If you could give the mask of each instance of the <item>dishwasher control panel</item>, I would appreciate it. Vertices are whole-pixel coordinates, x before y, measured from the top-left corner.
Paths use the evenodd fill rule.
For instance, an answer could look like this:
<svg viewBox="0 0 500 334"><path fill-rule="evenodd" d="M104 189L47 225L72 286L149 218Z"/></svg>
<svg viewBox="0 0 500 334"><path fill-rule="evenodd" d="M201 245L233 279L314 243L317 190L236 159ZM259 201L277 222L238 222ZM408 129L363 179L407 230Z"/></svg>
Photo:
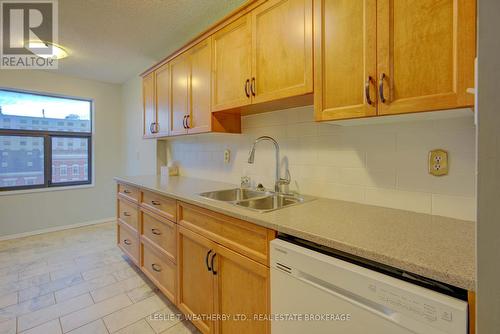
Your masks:
<svg viewBox="0 0 500 334"><path fill-rule="evenodd" d="M375 290L377 299L380 304L411 316L426 322L433 323L437 323L442 322L449 323L453 321L453 316L454 310L441 304L419 298L397 290L385 287L377 288L375 284L370 284L367 288L371 291Z"/></svg>

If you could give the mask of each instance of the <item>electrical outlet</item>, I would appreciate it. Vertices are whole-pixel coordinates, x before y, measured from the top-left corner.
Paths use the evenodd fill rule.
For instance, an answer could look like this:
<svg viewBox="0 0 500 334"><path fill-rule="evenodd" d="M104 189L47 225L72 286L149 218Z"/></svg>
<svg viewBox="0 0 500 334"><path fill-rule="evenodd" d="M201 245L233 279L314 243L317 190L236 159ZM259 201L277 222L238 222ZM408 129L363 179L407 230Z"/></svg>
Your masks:
<svg viewBox="0 0 500 334"><path fill-rule="evenodd" d="M442 149L436 149L429 152L429 174L436 176L443 176L448 174L449 165L448 162L448 152Z"/></svg>
<svg viewBox="0 0 500 334"><path fill-rule="evenodd" d="M230 162L230 154L231 156L230 152L231 153L229 149L226 149L224 152L224 162L225 164L229 164Z"/></svg>

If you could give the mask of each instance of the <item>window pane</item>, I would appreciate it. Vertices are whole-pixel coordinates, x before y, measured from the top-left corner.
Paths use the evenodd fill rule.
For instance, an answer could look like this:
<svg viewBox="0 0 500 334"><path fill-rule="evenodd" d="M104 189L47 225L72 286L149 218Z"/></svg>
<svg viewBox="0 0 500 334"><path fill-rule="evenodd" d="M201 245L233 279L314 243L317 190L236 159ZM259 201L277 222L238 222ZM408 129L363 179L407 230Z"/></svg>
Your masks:
<svg viewBox="0 0 500 334"><path fill-rule="evenodd" d="M0 90L0 129L12 129L29 130L52 131L83 132L91 132L91 102L89 101L47 96L6 90Z"/></svg>
<svg viewBox="0 0 500 334"><path fill-rule="evenodd" d="M0 187L9 187L35 185L44 184L44 137L10 136L0 136Z"/></svg>
<svg viewBox="0 0 500 334"><path fill-rule="evenodd" d="M56 137L52 137L52 183L77 182L88 181L88 138Z"/></svg>

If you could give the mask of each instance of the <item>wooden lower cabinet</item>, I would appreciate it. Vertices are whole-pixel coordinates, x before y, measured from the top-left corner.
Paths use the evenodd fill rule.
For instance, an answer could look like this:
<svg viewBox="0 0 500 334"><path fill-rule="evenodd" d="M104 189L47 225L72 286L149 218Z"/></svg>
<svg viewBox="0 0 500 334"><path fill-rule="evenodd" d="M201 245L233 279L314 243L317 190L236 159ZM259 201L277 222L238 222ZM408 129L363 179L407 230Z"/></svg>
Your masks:
<svg viewBox="0 0 500 334"><path fill-rule="evenodd" d="M274 231L195 206L137 188L135 193L139 199L139 205L123 199L120 191L117 209L117 244L164 295L172 301L191 321L203 334L266 334L270 333L270 322L261 319L270 312L270 277L268 264L269 242L276 236ZM130 219L130 212L134 213L134 219ZM176 216L177 221L172 220Z"/></svg>
<svg viewBox="0 0 500 334"><path fill-rule="evenodd" d="M179 227L178 272L179 289L178 296L178 307L186 314L193 317L193 322L202 333L215 333L264 334L270 332L270 324L266 321L262 321L258 318L269 313L269 268L210 240L181 226Z"/></svg>
<svg viewBox="0 0 500 334"><path fill-rule="evenodd" d="M270 298L269 287L269 268L233 251L223 246L217 245L215 252L215 258L213 267L215 286L215 313L230 317L228 320L220 321L216 323L217 333L229 334L233 333L244 334L263 334L270 333L270 322L262 320L260 318L269 314L269 302Z"/></svg>
<svg viewBox="0 0 500 334"><path fill-rule="evenodd" d="M177 293L176 284L176 265L167 258L164 253L158 250L146 240L141 240L141 255L140 268L146 275L173 303L176 303L176 297Z"/></svg>
<svg viewBox="0 0 500 334"><path fill-rule="evenodd" d="M208 270L209 252L215 247L215 243L204 237L183 227L179 226L178 231L178 306L181 311L187 315L193 317L192 322L203 333L215 333L215 323L211 319L203 317L210 316L214 313L214 275Z"/></svg>
<svg viewBox="0 0 500 334"><path fill-rule="evenodd" d="M122 250L135 264L139 264L139 239L136 231L132 229L125 223L118 222L117 227L117 241L118 245Z"/></svg>

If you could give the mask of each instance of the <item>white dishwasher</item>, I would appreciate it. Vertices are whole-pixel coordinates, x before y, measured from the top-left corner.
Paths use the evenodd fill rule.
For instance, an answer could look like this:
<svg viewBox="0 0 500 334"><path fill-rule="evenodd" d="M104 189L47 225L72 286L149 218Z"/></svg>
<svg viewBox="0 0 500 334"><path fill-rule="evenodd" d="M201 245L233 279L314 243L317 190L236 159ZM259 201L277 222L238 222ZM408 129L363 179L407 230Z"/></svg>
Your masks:
<svg viewBox="0 0 500 334"><path fill-rule="evenodd" d="M272 334L336 334L466 334L468 321L468 305L466 301L441 293L335 257L325 252L320 252L293 242L276 239L271 242L271 317Z"/></svg>

